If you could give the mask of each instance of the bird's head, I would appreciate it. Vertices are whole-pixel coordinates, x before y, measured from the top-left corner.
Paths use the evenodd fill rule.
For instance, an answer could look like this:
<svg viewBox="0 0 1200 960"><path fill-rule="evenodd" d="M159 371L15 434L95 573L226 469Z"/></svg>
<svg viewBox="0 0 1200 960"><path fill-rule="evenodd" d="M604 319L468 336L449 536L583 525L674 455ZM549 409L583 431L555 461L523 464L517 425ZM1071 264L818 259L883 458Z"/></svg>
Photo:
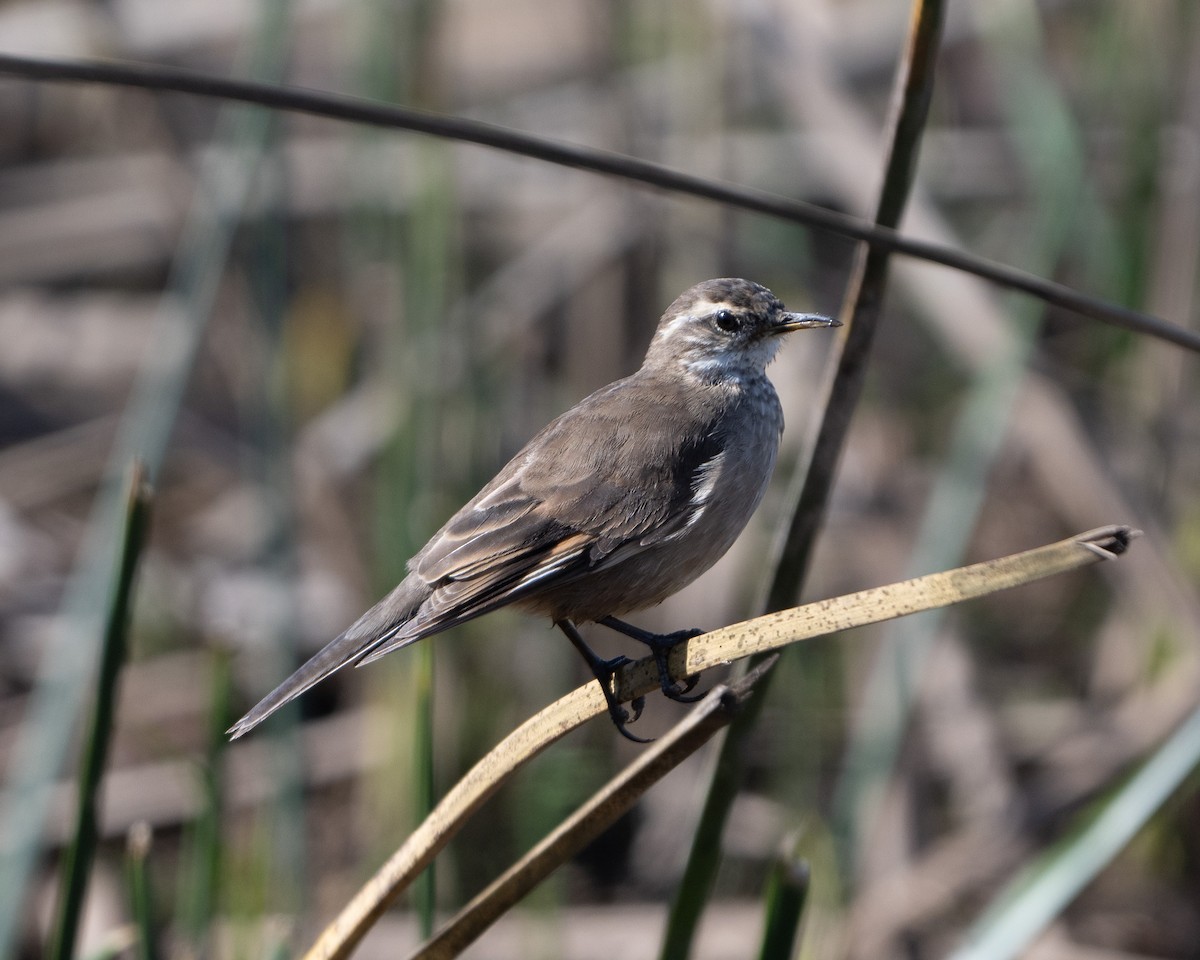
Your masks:
<svg viewBox="0 0 1200 960"><path fill-rule="evenodd" d="M646 366L667 370L683 370L705 379L721 379L726 377L762 373L777 351L782 335L798 329L839 326L838 321L821 315L790 313L767 288L746 279L724 278L705 281L686 290L667 309L660 321L646 357Z"/></svg>

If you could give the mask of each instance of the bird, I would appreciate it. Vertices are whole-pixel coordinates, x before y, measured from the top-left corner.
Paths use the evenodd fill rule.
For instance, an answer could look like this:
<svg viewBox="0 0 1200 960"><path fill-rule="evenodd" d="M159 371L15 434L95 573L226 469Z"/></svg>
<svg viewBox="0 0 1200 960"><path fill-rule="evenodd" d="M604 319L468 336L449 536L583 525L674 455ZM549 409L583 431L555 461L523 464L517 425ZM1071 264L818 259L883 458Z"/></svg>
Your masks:
<svg viewBox="0 0 1200 960"><path fill-rule="evenodd" d="M409 560L404 580L265 697L227 732L236 740L312 686L349 664L364 665L404 646L509 605L550 619L582 654L603 691L615 727L630 740L645 742L626 728L640 715L644 699L634 700L632 718L610 689L614 672L627 658L602 659L585 644L576 624L597 622L649 645L656 661L664 694L687 702L696 678L675 682L667 668L667 652L677 643L703 632L693 629L655 635L617 618L656 605L704 573L729 549L761 501L773 471L784 424L782 406L766 371L785 335L799 329L839 327L838 320L817 314L791 313L767 287L742 278L719 278L695 284L674 300L661 317L639 370L596 391L545 426Z"/></svg>

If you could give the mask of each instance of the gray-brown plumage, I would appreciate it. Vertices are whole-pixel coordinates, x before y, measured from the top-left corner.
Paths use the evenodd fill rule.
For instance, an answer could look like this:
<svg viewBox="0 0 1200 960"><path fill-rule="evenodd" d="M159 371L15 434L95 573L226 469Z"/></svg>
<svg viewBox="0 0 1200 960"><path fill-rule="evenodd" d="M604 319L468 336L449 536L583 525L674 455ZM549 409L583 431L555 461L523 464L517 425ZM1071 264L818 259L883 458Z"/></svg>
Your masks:
<svg viewBox="0 0 1200 960"><path fill-rule="evenodd" d="M229 731L239 737L287 702L348 663L363 664L410 643L509 604L552 618L577 642L572 622L599 621L655 605L699 576L726 552L757 507L773 469L784 421L779 400L764 370L778 349L780 335L797 329L837 325L829 318L789 313L767 288L743 279L714 279L695 285L676 299L662 317L640 370L599 390L547 425L410 560L404 581L280 685ZM609 699L619 726L623 719Z"/></svg>

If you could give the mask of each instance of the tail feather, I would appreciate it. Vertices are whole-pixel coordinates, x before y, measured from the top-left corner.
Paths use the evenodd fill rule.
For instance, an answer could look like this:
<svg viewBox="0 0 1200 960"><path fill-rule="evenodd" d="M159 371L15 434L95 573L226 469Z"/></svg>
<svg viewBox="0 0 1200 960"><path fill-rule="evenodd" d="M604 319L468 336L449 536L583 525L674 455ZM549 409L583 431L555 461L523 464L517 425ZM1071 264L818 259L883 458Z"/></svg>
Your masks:
<svg viewBox="0 0 1200 960"><path fill-rule="evenodd" d="M283 706L346 665L356 662L379 646L395 637L415 614L430 593L430 587L414 575L410 575L386 597L365 613L354 624L324 647L278 686L227 731L232 740L241 737Z"/></svg>

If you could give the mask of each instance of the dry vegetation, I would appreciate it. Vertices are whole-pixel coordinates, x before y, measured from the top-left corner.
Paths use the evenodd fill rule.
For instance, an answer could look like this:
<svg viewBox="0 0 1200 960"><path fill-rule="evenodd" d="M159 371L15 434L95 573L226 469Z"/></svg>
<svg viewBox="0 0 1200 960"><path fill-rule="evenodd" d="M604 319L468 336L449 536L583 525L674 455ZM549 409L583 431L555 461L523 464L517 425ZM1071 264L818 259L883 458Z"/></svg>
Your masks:
<svg viewBox="0 0 1200 960"><path fill-rule="evenodd" d="M128 831L143 821L155 831L149 862L161 956L248 957L301 948L415 824L419 649L333 680L302 700L298 716L228 748L217 732L396 580L408 555L550 416L637 365L659 311L684 287L707 276L744 275L769 285L792 307L836 312L853 251L846 239L489 150L290 115L249 115L191 97L0 78L0 762L10 774L21 730L47 686L49 648L90 670L89 639L52 647L56 612L78 599L89 525L134 448L156 465L154 526L143 563L103 809L103 838L80 956L119 940L130 916L121 873ZM763 877L785 841L813 865L803 949L812 958L944 957L1023 864L1073 831L1200 703L1200 390L1197 357L938 268L900 259L805 598L825 596L1037 545L1104 523L1129 522L1147 533L1127 561L1048 581L939 615L810 642L785 656L753 748L698 957L749 957L759 936ZM130 58L396 100L629 154L869 217L882 168L881 131L909 11L887 0L643 4L535 0L290 5L38 2L0 3L0 49L9 54ZM966 0L951 4L920 171L904 228L1197 328L1200 269L1200 9L1185 0ZM672 774L633 813L467 954L479 957L653 957L707 782L703 755ZM1200 957L1200 805L1194 773L1025 955L1066 960ZM549 625L502 612L435 639L435 794L523 718L583 680L582 664ZM635 753L602 720L558 744L492 801L438 861L438 903L458 907ZM772 369L789 418L777 481L749 531L712 573L639 621L650 627L719 626L755 613L828 343L796 339ZM47 813L44 852L25 896L20 957L38 957L67 819L70 759ZM363 946L362 957L394 956L417 940L415 921L401 908ZM641 732L663 731L684 707L651 701ZM911 705L891 707L893 689L911 689Z"/></svg>

